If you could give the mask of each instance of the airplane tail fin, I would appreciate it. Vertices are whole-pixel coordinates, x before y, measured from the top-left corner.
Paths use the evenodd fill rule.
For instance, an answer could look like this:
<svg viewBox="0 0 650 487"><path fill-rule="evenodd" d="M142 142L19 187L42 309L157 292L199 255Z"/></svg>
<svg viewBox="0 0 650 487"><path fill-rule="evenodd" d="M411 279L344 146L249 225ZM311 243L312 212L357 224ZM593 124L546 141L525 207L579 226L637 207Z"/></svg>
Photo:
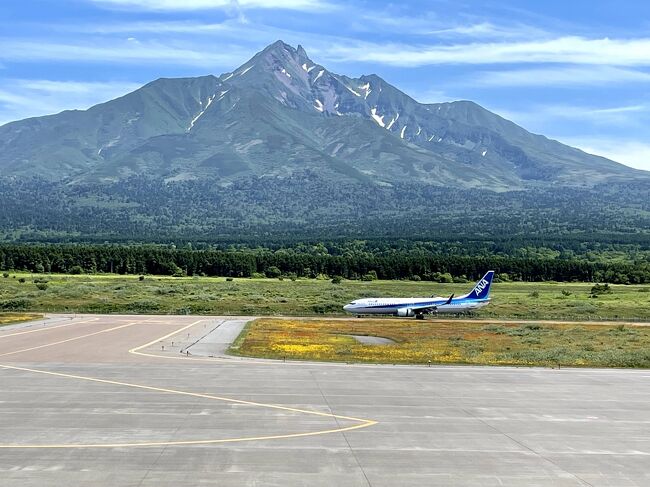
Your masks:
<svg viewBox="0 0 650 487"><path fill-rule="evenodd" d="M471 299L485 299L489 297L490 288L494 275L494 271L488 271L481 280L479 280L471 292L470 292L468 297Z"/></svg>

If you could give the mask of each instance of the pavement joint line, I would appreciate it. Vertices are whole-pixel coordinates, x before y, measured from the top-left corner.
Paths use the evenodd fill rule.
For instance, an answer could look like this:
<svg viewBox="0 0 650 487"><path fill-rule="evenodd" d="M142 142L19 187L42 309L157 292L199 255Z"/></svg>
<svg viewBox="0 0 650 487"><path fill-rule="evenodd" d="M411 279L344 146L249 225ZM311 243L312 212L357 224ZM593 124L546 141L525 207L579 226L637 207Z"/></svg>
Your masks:
<svg viewBox="0 0 650 487"><path fill-rule="evenodd" d="M347 437L343 431L341 434L347 445L351 455L354 459L366 482L369 487L373 487L354 449L351 445ZM325 404L326 404L329 411L332 412L332 407L322 389L318 380L313 371L309 372L312 377ZM340 426L337 416L333 416L337 425Z"/></svg>
<svg viewBox="0 0 650 487"><path fill-rule="evenodd" d="M223 320L217 320L219 321L217 325L213 328L198 338L193 342L179 351L182 353L188 350L202 340L212 333L217 329L223 324L225 320L221 319Z"/></svg>
<svg viewBox="0 0 650 487"><path fill-rule="evenodd" d="M570 476L574 478L584 486L593 487L593 485L585 480L579 475L566 469L547 456L526 445L523 441L519 440L492 424L487 420L480 417L468 410L463 406L457 406L460 410L464 412L469 416L475 419L495 431L499 434L504 436L520 447L534 455Z"/></svg>
<svg viewBox="0 0 650 487"><path fill-rule="evenodd" d="M164 356L151 354L140 352L140 350L144 349L178 334L206 320L207 319L200 319L189 324L181 328L149 342L131 349L128 352L132 354L144 356L152 356L166 358L172 358Z"/></svg>
<svg viewBox="0 0 650 487"><path fill-rule="evenodd" d="M27 334L56 329L69 326L87 323L93 322L99 320L99 318L94 318L89 320L81 321L74 321L60 325L52 326L45 326L41 328L19 332L8 334L1 334L0 339L14 336Z"/></svg>
<svg viewBox="0 0 650 487"><path fill-rule="evenodd" d="M168 393L239 404L282 410L297 413L306 414L358 422L359 424L338 428L309 432L247 437L214 439L138 442L130 443L86 444L59 444L25 445L0 444L0 449L7 449L14 448L18 449L75 448L110 448L156 446L173 446L211 444L280 439L314 436L353 430L363 428L377 424L377 421L296 408L272 404L262 403L191 392L96 378L9 365L0 364L0 368L93 382L141 389L156 392Z"/></svg>
<svg viewBox="0 0 650 487"><path fill-rule="evenodd" d="M156 392L168 393L271 409L288 411L295 413L334 418L337 423L339 419L359 423L351 426L309 432L249 437L195 440L160 441L125 443L91 444L45 444L41 445L31 444L20 445L0 444L0 449L64 449L141 447L198 445L293 438L313 436L349 431L376 425L377 421L310 410L224 397L207 394L164 388L131 383L29 368L0 364L0 368L73 379L105 384L136 388ZM2 356L48 347L147 322L146 320L129 323L108 329L39 346L12 352L0 354ZM160 358L178 358L155 355L140 352L138 351L173 336L205 320L201 319L182 327L179 329L137 347L130 349L129 353L146 356L154 356Z"/></svg>
<svg viewBox="0 0 650 487"><path fill-rule="evenodd" d="M0 354L0 357L36 350L53 346L77 340L120 329L132 326L143 323L144 322L133 322L114 327L87 334L74 337L59 341L37 346L19 350L15 350L13 351Z"/></svg>

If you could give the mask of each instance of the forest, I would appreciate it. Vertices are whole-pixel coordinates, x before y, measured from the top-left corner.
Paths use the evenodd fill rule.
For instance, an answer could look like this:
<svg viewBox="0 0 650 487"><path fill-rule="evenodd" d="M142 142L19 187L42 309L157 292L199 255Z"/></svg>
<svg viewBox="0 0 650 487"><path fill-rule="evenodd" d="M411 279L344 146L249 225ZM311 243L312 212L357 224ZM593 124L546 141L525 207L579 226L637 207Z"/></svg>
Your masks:
<svg viewBox="0 0 650 487"><path fill-rule="evenodd" d="M467 189L422 185L409 181L388 187L327 179L307 172L282 179L257 177L226 183L199 180L167 182L159 179L135 177L115 182L53 182L40 179L0 179L0 242L170 243L243 244L252 247L273 247L310 241L364 239L379 242L402 240L460 243L479 251L511 253L514 249L528 246L557 248L578 253L599 249L603 246L631 246L647 250L650 239L650 185L646 183L611 183L591 188L532 189L499 193L480 189Z"/></svg>
<svg viewBox="0 0 650 487"><path fill-rule="evenodd" d="M581 258L553 258L541 256L517 257L497 255L456 255L412 248L377 250L370 250L359 243L328 247L321 243L273 250L260 248L194 249L190 245L180 248L170 245L142 245L0 244L0 268L8 278L10 271L25 271L35 273L109 273L143 275L253 277L294 278L338 278L367 280L382 279L402 279L447 282L462 282L479 278L487 269L495 270L500 281L516 281L606 282L618 284L650 283L650 264L646 262L589 261Z"/></svg>
<svg viewBox="0 0 650 487"><path fill-rule="evenodd" d="M54 182L41 179L0 179L0 270L42 273L108 273L142 275L315 278L374 279L404 279L434 281L477 279L487 268L496 270L501 280L530 281L577 281L623 283L650 283L650 186L646 183L608 183L593 188L581 187L502 192L419 185L411 182L385 187L344 181L332 182L307 171L285 178L252 177L227 184L202 180L168 182L160 179L136 177L114 182Z"/></svg>

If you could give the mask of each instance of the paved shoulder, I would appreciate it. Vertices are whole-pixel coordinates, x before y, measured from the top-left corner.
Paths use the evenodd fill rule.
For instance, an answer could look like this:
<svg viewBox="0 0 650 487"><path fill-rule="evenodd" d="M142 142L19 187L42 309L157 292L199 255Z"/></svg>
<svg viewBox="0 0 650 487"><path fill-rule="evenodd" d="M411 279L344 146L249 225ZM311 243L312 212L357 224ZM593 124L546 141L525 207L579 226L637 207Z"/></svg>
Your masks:
<svg viewBox="0 0 650 487"><path fill-rule="evenodd" d="M245 325L253 318L245 317L237 317L235 318L225 318L216 321L216 325L198 340L186 348L192 355L205 356L219 356L224 355L231 344L239 336Z"/></svg>

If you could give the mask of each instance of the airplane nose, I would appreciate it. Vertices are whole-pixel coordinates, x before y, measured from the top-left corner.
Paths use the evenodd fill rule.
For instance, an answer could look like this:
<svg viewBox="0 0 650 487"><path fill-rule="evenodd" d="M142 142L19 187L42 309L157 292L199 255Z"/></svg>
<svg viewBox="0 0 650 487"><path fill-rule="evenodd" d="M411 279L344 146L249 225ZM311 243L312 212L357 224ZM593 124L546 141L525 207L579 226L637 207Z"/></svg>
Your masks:
<svg viewBox="0 0 650 487"><path fill-rule="evenodd" d="M351 310L352 306L350 304L346 304L348 305L343 306L343 310L350 312L349 311Z"/></svg>

